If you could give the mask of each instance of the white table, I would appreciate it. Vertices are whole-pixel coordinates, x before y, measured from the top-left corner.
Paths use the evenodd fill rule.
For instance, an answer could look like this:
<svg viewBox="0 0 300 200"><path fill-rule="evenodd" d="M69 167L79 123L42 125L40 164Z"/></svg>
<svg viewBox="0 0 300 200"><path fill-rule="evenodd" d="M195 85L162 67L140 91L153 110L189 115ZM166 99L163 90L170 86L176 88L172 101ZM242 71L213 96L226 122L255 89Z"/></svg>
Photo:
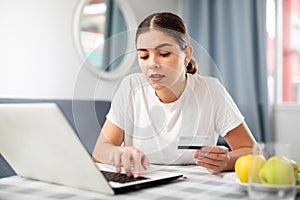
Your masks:
<svg viewBox="0 0 300 200"><path fill-rule="evenodd" d="M34 200L49 199L78 200L114 199L120 199L124 200L131 199L141 199L145 200L150 199L166 199L170 200L187 199L201 199L205 200L210 199L231 199L229 200L240 199L238 200L247 199L247 192L242 189L239 184L225 179L222 177L227 173L221 173L217 175L210 174L206 169L196 166L191 165L189 166L169 166L163 169L166 171L174 171L181 172L187 178L182 178L171 183L150 188L140 190L119 195L111 196L77 189L28 179L17 176L14 176L0 179L0 200L6 199L13 200L26 199Z"/></svg>

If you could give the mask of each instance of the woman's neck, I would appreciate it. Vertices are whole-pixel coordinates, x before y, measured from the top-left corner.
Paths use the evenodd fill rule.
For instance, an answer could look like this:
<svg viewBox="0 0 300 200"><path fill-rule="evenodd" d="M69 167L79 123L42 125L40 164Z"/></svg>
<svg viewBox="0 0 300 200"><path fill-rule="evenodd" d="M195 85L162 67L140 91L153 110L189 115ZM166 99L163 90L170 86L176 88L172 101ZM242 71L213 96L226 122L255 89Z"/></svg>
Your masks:
<svg viewBox="0 0 300 200"><path fill-rule="evenodd" d="M170 103L174 102L179 99L179 98L183 92L185 88L187 79L186 77L184 80L178 82L171 87L169 88L165 88L158 90L155 91L156 96L158 97L161 102L166 103Z"/></svg>

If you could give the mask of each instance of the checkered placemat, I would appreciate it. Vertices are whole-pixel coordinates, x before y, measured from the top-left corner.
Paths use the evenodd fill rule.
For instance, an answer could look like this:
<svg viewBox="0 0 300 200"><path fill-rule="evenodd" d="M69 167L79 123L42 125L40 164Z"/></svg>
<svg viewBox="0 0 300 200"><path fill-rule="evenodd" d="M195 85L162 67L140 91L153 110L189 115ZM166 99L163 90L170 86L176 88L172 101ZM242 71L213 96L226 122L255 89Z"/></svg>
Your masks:
<svg viewBox="0 0 300 200"><path fill-rule="evenodd" d="M149 188L114 196L97 193L59 185L51 184L34 180L24 178L16 176L0 179L0 200L5 199L27 200L42 199L85 200L108 199L114 199L119 198L123 200L130 199L166 199L170 200L185 199L228 199L232 200L237 199L247 199L247 193L237 183L226 180L223 177L225 173L214 175L210 173L205 169L197 166L168 166L161 169L166 171L183 173L184 177L171 183L155 187Z"/></svg>

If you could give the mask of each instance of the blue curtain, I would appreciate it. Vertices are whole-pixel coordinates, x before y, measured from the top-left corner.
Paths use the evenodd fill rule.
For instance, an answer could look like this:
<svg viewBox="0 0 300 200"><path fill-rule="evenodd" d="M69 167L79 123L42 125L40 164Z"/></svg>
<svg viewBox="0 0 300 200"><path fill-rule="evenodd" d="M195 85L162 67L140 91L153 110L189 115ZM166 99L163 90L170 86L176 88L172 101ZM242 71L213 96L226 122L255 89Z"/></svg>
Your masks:
<svg viewBox="0 0 300 200"><path fill-rule="evenodd" d="M184 1L183 17L189 30L192 43L197 44L204 49L195 48L194 55L198 62L199 66L200 74L214 76L220 79L235 101L245 117L246 122L257 141L272 141L271 128L270 110L268 100L266 57L266 30L265 26L266 16L266 4L265 0L190 0Z"/></svg>

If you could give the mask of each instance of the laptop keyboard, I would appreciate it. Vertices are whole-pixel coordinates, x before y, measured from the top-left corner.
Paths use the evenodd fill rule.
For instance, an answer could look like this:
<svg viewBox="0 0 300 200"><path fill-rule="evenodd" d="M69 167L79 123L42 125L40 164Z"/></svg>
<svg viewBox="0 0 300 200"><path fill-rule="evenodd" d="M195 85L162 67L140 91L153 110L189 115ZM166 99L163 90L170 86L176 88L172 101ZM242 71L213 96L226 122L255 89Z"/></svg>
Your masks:
<svg viewBox="0 0 300 200"><path fill-rule="evenodd" d="M148 179L150 178L143 177L141 176L137 178L134 178L134 176L130 176L130 177L125 174L118 173L114 172L104 171L101 170L101 171L108 181L116 182L121 183L126 183L136 181Z"/></svg>

